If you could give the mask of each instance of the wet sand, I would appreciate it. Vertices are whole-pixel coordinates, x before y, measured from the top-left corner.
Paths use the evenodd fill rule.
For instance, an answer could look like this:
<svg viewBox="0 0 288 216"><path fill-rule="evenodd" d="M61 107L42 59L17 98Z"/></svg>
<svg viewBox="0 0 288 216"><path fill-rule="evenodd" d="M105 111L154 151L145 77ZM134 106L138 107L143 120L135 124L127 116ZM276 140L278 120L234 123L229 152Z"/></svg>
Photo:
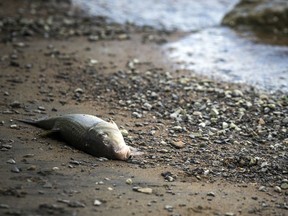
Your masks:
<svg viewBox="0 0 288 216"><path fill-rule="evenodd" d="M159 44L165 41L171 42L181 34L160 32L152 29L141 29L131 26L110 26L99 18L98 23L99 36L104 31L106 36L92 42L89 34L79 33L61 35L52 29L49 38L45 38L40 30L28 37L17 33L12 39L11 32L5 29L0 32L1 39L0 48L1 52L0 73L1 96L0 103L1 110L0 143L1 154L0 175L0 214L9 215L175 215L287 215L287 132L288 106L287 95L270 95L256 91L250 87L217 82L201 77L197 77L186 71L175 70L172 64L164 59ZM65 113L84 113L93 114L105 119L111 118L122 128L128 130L128 136L124 138L128 144L138 148L146 153L125 162L96 158L67 146L59 137L46 137L43 130L17 122L17 119L34 118L49 115L60 115ZM64 16L63 12L67 5L57 5L58 9L51 5L32 5L27 1L3 1L1 5L1 17L18 17L19 8L29 8L21 12L23 17L51 16ZM74 25L68 26L63 24L60 28L73 29ZM109 36L110 28L119 29ZM29 12L36 6L36 15ZM138 192L139 188L144 188L144 192ZM243 113L242 119L235 118Z"/></svg>

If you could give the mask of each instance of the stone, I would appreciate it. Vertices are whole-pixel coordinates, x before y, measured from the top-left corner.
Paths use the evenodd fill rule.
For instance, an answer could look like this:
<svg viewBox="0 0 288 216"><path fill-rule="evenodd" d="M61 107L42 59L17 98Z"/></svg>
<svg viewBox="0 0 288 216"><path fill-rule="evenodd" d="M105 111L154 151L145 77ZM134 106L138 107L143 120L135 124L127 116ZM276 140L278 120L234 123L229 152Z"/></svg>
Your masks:
<svg viewBox="0 0 288 216"><path fill-rule="evenodd" d="M173 210L173 206L169 205L165 205L164 208L166 210L170 212L174 211Z"/></svg>
<svg viewBox="0 0 288 216"><path fill-rule="evenodd" d="M134 187L133 190L141 193L148 194L152 194L153 193L153 189L152 188L144 187L146 188L138 187Z"/></svg>
<svg viewBox="0 0 288 216"><path fill-rule="evenodd" d="M10 159L5 162L11 164L16 164L16 161L14 159Z"/></svg>
<svg viewBox="0 0 288 216"><path fill-rule="evenodd" d="M225 122L222 123L222 128L225 129L227 129L229 126L229 124Z"/></svg>
<svg viewBox="0 0 288 216"><path fill-rule="evenodd" d="M73 91L76 93L80 94L84 93L84 90L81 88L77 88Z"/></svg>
<svg viewBox="0 0 288 216"><path fill-rule="evenodd" d="M209 192L208 191L207 196L215 197L216 196L214 192Z"/></svg>
<svg viewBox="0 0 288 216"><path fill-rule="evenodd" d="M287 1L279 0L256 0L258 1L241 0L236 6L233 10L226 14L222 21L222 24L237 28L243 26L248 27L252 30L257 31L263 31L271 33L278 33L287 34L287 29L288 17L286 16L288 12L288 5Z"/></svg>
<svg viewBox="0 0 288 216"><path fill-rule="evenodd" d="M21 108L21 103L19 101L15 100L16 101L14 101L9 105L13 108Z"/></svg>
<svg viewBox="0 0 288 216"><path fill-rule="evenodd" d="M232 91L232 96L237 97L243 97L243 94L241 90L236 89Z"/></svg>
<svg viewBox="0 0 288 216"><path fill-rule="evenodd" d="M282 190L279 186L275 186L274 189L275 192L280 193L282 192Z"/></svg>
<svg viewBox="0 0 288 216"><path fill-rule="evenodd" d="M9 128L14 129L18 129L18 125L17 124L13 124L9 126L11 127Z"/></svg>
<svg viewBox="0 0 288 216"><path fill-rule="evenodd" d="M185 143L182 141L172 141L171 144L175 147L181 149L179 148L184 148L185 147Z"/></svg>
<svg viewBox="0 0 288 216"><path fill-rule="evenodd" d="M0 209L9 209L11 207L9 205L5 204L0 204Z"/></svg>
<svg viewBox="0 0 288 216"><path fill-rule="evenodd" d="M235 216L236 214L232 212L227 212L223 215L228 216Z"/></svg>
<svg viewBox="0 0 288 216"><path fill-rule="evenodd" d="M68 205L69 207L76 208L84 208L86 205L84 203L77 201L72 201L74 202L69 202Z"/></svg>
<svg viewBox="0 0 288 216"><path fill-rule="evenodd" d="M94 202L94 206L99 206L103 203L99 200L95 199Z"/></svg>
<svg viewBox="0 0 288 216"><path fill-rule="evenodd" d="M260 125L264 125L265 123L265 121L261 118L259 118L258 123Z"/></svg>
<svg viewBox="0 0 288 216"><path fill-rule="evenodd" d="M215 108L212 108L210 114L212 115L210 116L217 117L219 115L219 111Z"/></svg>
<svg viewBox="0 0 288 216"><path fill-rule="evenodd" d="M123 136L123 137L127 137L129 134L128 130L124 129L120 129L120 131Z"/></svg>
<svg viewBox="0 0 288 216"><path fill-rule="evenodd" d="M131 185L133 182L131 178L127 178L129 179L126 179L126 184Z"/></svg>
<svg viewBox="0 0 288 216"><path fill-rule="evenodd" d="M281 184L280 187L280 188L284 190L288 189L288 183L286 182L285 182Z"/></svg>
<svg viewBox="0 0 288 216"><path fill-rule="evenodd" d="M20 173L20 169L18 167L14 166L11 168L11 172L16 173Z"/></svg>

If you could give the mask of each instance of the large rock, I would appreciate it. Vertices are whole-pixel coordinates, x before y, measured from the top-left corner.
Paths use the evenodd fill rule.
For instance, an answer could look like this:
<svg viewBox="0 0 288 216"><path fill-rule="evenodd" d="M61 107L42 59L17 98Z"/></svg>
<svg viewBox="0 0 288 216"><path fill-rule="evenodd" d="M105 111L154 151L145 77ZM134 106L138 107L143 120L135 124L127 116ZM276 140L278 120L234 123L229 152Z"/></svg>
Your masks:
<svg viewBox="0 0 288 216"><path fill-rule="evenodd" d="M222 24L227 25L233 27L248 27L252 29L258 31L264 31L272 33L288 34L288 0L241 0L232 11L227 14L223 19Z"/></svg>

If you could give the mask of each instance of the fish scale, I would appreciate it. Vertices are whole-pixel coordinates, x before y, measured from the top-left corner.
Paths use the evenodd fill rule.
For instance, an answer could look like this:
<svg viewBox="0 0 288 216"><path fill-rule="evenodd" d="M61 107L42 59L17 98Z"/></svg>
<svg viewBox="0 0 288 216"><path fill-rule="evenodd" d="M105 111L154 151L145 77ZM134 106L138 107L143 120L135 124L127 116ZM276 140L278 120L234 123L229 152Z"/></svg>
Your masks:
<svg viewBox="0 0 288 216"><path fill-rule="evenodd" d="M87 128L75 121L71 121L70 119L60 118L59 118L55 123L53 130L59 131L65 140L69 143L77 148L83 149L85 146L86 145L82 146L84 145L82 144L87 142L87 135Z"/></svg>

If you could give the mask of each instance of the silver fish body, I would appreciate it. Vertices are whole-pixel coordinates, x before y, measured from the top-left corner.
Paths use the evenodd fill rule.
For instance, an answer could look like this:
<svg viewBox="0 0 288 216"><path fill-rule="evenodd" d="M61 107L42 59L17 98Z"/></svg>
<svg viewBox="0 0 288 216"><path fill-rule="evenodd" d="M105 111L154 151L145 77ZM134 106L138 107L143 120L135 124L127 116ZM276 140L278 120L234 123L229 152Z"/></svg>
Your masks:
<svg viewBox="0 0 288 216"><path fill-rule="evenodd" d="M126 144L122 135L117 125L113 122L110 123L92 115L82 114L70 114L57 117L48 118L34 121L24 120L20 120L23 122L34 125L41 128L55 132L59 132L66 142L70 145L89 154L99 157L106 157L110 159L127 160L130 156L140 154L134 148L130 147Z"/></svg>

